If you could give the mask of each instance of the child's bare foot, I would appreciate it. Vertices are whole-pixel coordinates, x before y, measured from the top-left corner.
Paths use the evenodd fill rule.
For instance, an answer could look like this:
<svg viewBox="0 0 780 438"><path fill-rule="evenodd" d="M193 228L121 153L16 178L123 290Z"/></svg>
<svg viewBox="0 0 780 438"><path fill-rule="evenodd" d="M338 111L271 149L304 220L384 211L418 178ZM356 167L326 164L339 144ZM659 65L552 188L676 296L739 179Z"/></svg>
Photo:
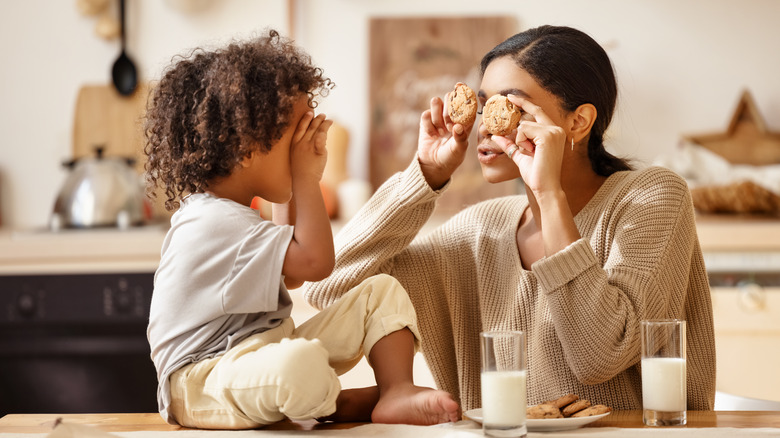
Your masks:
<svg viewBox="0 0 780 438"><path fill-rule="evenodd" d="M316 419L321 422L331 421L336 422L370 422L373 408L377 403L379 398L379 390L377 386L371 387L346 389L341 391L337 399L337 405L336 412L329 416Z"/></svg>
<svg viewBox="0 0 780 438"><path fill-rule="evenodd" d="M396 386L382 393L371 415L372 421L376 423L406 424L419 425L430 425L448 422L456 422L460 420L460 409L458 404L448 392L411 385Z"/></svg>

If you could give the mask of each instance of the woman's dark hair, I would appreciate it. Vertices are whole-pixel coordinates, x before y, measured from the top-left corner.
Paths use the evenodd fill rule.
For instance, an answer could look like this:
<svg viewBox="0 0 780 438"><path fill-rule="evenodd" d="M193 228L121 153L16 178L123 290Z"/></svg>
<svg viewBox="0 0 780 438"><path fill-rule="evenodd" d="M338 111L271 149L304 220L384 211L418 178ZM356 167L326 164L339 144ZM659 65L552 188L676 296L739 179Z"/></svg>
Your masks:
<svg viewBox="0 0 780 438"><path fill-rule="evenodd" d="M566 111L573 111L581 105L587 103L594 105L597 111L597 118L591 130L588 146L588 155L592 168L598 175L608 176L617 171L632 169L630 164L606 151L603 141L604 134L611 121L615 108L617 97L617 86L613 68L608 56L601 46L588 35L574 28L553 26L541 26L514 35L498 45L483 57L480 67L483 76L488 65L496 58L509 57L521 68L526 71L545 89L557 97Z"/></svg>
<svg viewBox="0 0 780 438"><path fill-rule="evenodd" d="M146 139L145 151L148 192L154 197L154 187L163 186L166 196L165 207L170 210L177 208L181 197L189 193L202 192L213 179L228 176L241 161L254 152L267 153L289 125L295 101L308 94L309 106L316 107L316 95L325 96L334 85L319 68L312 65L311 58L289 40L281 37L277 31L270 30L267 35L247 42L234 42L216 51L195 50L185 57L177 57L151 92L148 100L144 131Z"/></svg>

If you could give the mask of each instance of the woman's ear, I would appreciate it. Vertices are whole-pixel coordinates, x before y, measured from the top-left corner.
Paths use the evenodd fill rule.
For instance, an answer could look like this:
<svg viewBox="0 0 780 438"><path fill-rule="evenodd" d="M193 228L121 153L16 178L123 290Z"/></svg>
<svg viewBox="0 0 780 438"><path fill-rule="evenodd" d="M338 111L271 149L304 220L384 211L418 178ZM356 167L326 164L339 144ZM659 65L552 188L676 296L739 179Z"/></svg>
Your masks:
<svg viewBox="0 0 780 438"><path fill-rule="evenodd" d="M587 103L581 105L570 115L571 119L570 118L571 127L570 134L575 141L578 142L587 136L588 136L597 116L597 111L594 105Z"/></svg>

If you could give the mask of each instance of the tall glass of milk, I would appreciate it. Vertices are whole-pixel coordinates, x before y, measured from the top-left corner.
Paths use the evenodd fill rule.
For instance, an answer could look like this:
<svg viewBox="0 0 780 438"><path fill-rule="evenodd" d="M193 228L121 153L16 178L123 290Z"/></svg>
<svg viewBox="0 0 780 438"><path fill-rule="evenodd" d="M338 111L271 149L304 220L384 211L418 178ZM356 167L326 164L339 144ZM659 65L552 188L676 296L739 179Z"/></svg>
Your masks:
<svg viewBox="0 0 780 438"><path fill-rule="evenodd" d="M482 422L484 435L494 437L525 437L527 432L526 427L526 411L527 405L526 380L527 376L526 361L526 341L524 331L489 331L481 333L481 356L482 360L481 377Z"/></svg>
<svg viewBox="0 0 780 438"><path fill-rule="evenodd" d="M686 322L682 320L642 320L640 324L642 345L641 368L644 424L650 426L678 426L686 424L687 395L686 364Z"/></svg>

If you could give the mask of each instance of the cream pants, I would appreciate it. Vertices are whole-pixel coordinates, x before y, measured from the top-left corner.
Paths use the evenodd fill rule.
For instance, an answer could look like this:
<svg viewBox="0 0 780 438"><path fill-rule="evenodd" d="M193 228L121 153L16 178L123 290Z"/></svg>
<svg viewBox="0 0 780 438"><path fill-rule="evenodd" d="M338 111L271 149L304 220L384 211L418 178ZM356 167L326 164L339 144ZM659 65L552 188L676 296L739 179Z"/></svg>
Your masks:
<svg viewBox="0 0 780 438"><path fill-rule="evenodd" d="M187 427L210 429L249 429L279 421L287 417L294 420L317 418L333 414L341 387L338 377L356 365L364 354L368 355L376 342L389 334L408 327L419 342L415 311L406 292L397 280L387 275L379 275L367 279L344 295L335 303L296 328L291 318L286 319L279 327L250 336L220 356L184 366L170 376L172 401L170 409L178 423Z"/></svg>

